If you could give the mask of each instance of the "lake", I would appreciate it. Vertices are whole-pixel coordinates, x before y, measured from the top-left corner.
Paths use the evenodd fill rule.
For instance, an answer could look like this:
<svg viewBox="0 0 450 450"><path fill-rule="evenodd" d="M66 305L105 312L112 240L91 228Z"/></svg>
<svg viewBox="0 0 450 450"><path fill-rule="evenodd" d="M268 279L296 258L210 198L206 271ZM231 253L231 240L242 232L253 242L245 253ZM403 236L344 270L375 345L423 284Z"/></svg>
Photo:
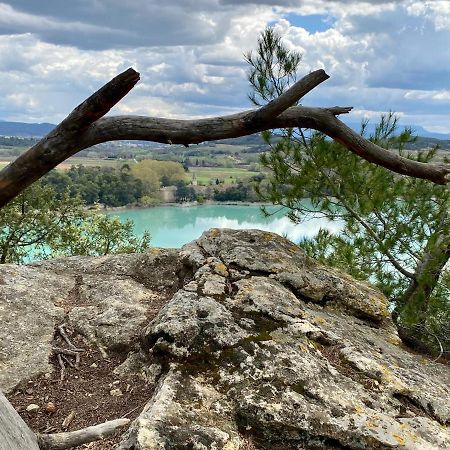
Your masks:
<svg viewBox="0 0 450 450"><path fill-rule="evenodd" d="M313 237L321 227L337 233L341 227L339 222L331 222L325 219L313 218L302 224L293 224L281 211L269 217L264 217L258 205L215 205L177 206L163 206L147 208L141 208L109 212L109 216L117 216L123 221L129 219L133 220L136 235L141 236L146 228L151 234L151 245L156 247L171 248L177 248L199 237L206 230L213 228L256 229L274 232L280 235L285 236L297 244L304 237ZM275 211L280 208L272 207L271 211Z"/></svg>

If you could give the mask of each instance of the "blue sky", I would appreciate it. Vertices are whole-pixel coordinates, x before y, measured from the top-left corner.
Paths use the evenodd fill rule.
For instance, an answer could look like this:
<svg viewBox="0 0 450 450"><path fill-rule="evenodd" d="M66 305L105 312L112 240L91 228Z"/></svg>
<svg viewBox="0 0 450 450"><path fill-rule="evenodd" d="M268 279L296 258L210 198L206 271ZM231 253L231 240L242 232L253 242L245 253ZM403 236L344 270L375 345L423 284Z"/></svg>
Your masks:
<svg viewBox="0 0 450 450"><path fill-rule="evenodd" d="M258 37L268 24L274 26L289 47L303 53L301 74L323 67L332 78L304 98L303 104L323 106L350 105L355 108L350 120L357 122L364 118L376 119L383 112L393 110L399 114L403 123L420 125L431 131L450 134L450 1L400 0L271 0L166 0L163 5L160 0L76 0L69 1L0 0L0 119L33 122L58 122L80 102L116 74L131 66L141 73L141 83L114 109L113 114L137 114L178 118L200 117L232 113L249 107L244 53L254 48Z"/></svg>

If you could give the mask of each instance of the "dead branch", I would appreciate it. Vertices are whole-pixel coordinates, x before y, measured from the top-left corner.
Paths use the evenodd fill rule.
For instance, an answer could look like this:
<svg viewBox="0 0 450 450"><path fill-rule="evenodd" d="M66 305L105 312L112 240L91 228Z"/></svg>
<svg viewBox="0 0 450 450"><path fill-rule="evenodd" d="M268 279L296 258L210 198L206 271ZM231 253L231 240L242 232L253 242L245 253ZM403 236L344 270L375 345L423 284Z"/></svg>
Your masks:
<svg viewBox="0 0 450 450"><path fill-rule="evenodd" d="M61 324L63 325L58 326L58 331L61 336L64 340L69 346L69 347L73 349L77 348L75 346L70 340L65 330L65 324Z"/></svg>
<svg viewBox="0 0 450 450"><path fill-rule="evenodd" d="M85 351L84 349L73 347L75 348L69 349L64 349L56 347L52 347L52 350L54 354L59 354L59 353L71 356L75 356L79 353L81 353Z"/></svg>
<svg viewBox="0 0 450 450"><path fill-rule="evenodd" d="M0 172L0 207L7 203L16 196L24 189L70 156L81 150L76 143L78 139L89 126L103 116L131 90L139 79L139 74L130 68L113 79L105 85L71 112L57 127L30 149L19 157Z"/></svg>
<svg viewBox="0 0 450 450"><path fill-rule="evenodd" d="M65 330L65 323L57 327L58 331L62 338L71 349L65 349L56 347L52 347L52 351L54 355L56 355L57 360L60 367L60 378L62 382L64 380L65 374L66 363L73 368L78 370L81 359L80 354L86 350L78 348L71 342ZM75 363L72 363L68 357L69 356L75 357Z"/></svg>
<svg viewBox="0 0 450 450"><path fill-rule="evenodd" d="M329 77L323 70L315 71L300 80L281 96L260 108L233 115L196 120L177 120L136 116L102 117L130 91L139 79L139 74L130 68L112 80L80 105L49 134L0 172L0 207L5 205L28 186L67 158L84 149L103 142L118 140L142 140L185 145L248 135L270 129L294 127L309 128L320 131L341 143L351 151L365 159L400 174L429 180L437 184L447 184L450 180L450 164L422 163L405 158L374 144L357 134L335 116L350 112L350 107L317 108L300 106L294 106L301 97Z"/></svg>
<svg viewBox="0 0 450 450"><path fill-rule="evenodd" d="M57 353L56 355L58 363L60 367L60 381L64 381L65 375L65 366L64 362L60 353Z"/></svg>
<svg viewBox="0 0 450 450"><path fill-rule="evenodd" d="M51 434L38 434L37 437L39 445L41 450L60 450L74 447L91 442L104 439L114 433L117 429L125 426L129 424L130 420L125 418L121 418L72 432L67 432Z"/></svg>

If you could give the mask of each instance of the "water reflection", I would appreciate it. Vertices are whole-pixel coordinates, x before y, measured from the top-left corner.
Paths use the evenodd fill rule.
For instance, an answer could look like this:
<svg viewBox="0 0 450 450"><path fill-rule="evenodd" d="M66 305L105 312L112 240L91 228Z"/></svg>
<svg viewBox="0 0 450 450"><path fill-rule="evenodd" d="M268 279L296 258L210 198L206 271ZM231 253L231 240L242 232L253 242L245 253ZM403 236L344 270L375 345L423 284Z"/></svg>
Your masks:
<svg viewBox="0 0 450 450"><path fill-rule="evenodd" d="M327 220L322 218L314 218L300 224L295 224L285 217L283 212L279 212L269 217L264 217L258 206L212 205L184 207L160 207L136 209L110 213L107 214L117 216L122 220L130 219L134 221L136 234L141 236L145 229L149 230L152 238L151 242L152 246L169 248L174 247L180 247L186 243L198 238L206 230L213 228L256 229L274 232L287 238L297 243L304 237L312 237L322 228L327 229L334 233L339 231L342 226L340 222Z"/></svg>

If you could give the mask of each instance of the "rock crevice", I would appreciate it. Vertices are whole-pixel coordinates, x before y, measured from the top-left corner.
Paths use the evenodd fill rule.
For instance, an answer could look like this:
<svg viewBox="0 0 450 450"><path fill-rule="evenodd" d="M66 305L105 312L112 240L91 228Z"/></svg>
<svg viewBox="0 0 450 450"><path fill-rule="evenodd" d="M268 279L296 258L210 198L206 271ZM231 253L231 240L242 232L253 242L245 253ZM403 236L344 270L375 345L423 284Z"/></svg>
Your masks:
<svg viewBox="0 0 450 450"><path fill-rule="evenodd" d="M441 449L450 447L450 438L447 427L450 419L450 374L448 367L405 351L389 316L387 300L373 287L332 269L324 267L305 255L301 249L275 234L252 230L237 231L213 229L180 250L156 251L152 254L70 259L39 263L31 267L3 267L2 279L9 278L11 287L0 286L2 306L6 298L20 298L26 305L30 300L19 288L21 280L28 284L38 283L41 276L54 276L35 300L48 308L49 332L42 339L50 339L52 326L66 309L68 319L81 334L107 351L121 344L129 353L128 358L117 370L118 374L140 373L156 385L154 393L117 448L121 450L192 449L230 450L236 449ZM7 392L18 380L0 371L0 387ZM12 364L14 351L9 351L3 365ZM79 299L68 306L69 293ZM48 370L47 363L35 366L37 370ZM161 291L174 293L161 300ZM32 355L22 354L29 364Z"/></svg>

